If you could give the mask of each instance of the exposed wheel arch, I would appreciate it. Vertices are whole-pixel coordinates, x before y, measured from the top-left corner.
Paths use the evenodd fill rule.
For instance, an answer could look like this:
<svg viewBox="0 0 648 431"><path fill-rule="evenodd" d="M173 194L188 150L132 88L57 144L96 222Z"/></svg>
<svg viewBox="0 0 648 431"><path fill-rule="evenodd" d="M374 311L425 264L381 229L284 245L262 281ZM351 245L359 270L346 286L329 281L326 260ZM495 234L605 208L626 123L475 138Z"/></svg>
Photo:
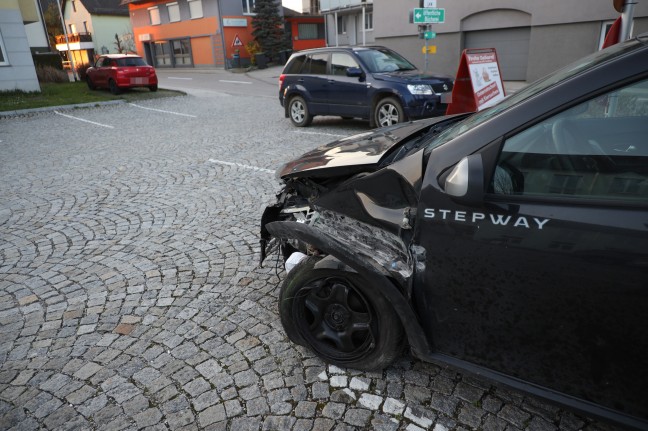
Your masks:
<svg viewBox="0 0 648 431"><path fill-rule="evenodd" d="M399 318L404 329L413 355L417 357L427 357L431 352L431 344L418 321L418 317L406 298L396 285L386 269L368 259L363 258L336 239L310 226L301 223L276 221L264 226L272 236L279 238L296 239L312 245L318 249L334 257L341 263L353 269L375 287L390 302Z"/></svg>

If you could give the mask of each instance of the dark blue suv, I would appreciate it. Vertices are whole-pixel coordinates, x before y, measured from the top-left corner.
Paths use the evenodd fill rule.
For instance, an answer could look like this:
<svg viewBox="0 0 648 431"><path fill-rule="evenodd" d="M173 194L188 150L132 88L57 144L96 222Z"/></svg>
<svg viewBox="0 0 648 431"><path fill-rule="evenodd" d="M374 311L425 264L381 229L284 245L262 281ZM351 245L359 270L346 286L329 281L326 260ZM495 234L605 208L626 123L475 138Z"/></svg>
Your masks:
<svg viewBox="0 0 648 431"><path fill-rule="evenodd" d="M333 115L348 118L369 119L371 127L382 127L409 120L443 115L450 100L453 83L450 77L425 75L403 57L388 48L376 47L331 47L300 51L291 56L280 77L279 99L285 110L285 115L298 127L308 126L315 115Z"/></svg>

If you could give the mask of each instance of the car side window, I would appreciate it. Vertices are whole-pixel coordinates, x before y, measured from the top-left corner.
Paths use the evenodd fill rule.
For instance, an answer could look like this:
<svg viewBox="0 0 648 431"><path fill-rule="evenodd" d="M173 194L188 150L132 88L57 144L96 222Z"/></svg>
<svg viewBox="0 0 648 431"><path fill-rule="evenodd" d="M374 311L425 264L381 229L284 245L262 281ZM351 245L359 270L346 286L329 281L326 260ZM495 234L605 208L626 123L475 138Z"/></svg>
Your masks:
<svg viewBox="0 0 648 431"><path fill-rule="evenodd" d="M353 67L358 68L359 66L357 62L349 55L344 53L333 52L331 58L331 74L341 76L346 76L348 68Z"/></svg>
<svg viewBox="0 0 648 431"><path fill-rule="evenodd" d="M329 57L328 53L322 53L318 54L314 54L310 56L309 63L309 69L308 73L316 75L326 75L328 72L328 57Z"/></svg>
<svg viewBox="0 0 648 431"><path fill-rule="evenodd" d="M489 191L496 194L502 194L545 197L549 196L643 202L648 204L648 105L648 80L644 80L589 100L549 118L506 140L502 149Z"/></svg>
<svg viewBox="0 0 648 431"><path fill-rule="evenodd" d="M95 65L95 67L102 67L105 60L105 57L102 57L98 59Z"/></svg>

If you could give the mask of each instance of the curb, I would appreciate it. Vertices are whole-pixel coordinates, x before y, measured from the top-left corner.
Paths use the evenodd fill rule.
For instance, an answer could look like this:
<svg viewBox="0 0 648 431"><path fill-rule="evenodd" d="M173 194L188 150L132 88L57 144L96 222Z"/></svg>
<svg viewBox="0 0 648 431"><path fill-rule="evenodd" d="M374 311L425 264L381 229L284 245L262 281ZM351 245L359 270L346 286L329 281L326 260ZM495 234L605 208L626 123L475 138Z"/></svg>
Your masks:
<svg viewBox="0 0 648 431"><path fill-rule="evenodd" d="M89 108L103 106L122 104L128 101L121 99L119 100L97 102L92 102L77 104L52 106L10 111L4 111L0 112L0 118L21 116L26 115L50 112L57 110L70 110L80 108Z"/></svg>

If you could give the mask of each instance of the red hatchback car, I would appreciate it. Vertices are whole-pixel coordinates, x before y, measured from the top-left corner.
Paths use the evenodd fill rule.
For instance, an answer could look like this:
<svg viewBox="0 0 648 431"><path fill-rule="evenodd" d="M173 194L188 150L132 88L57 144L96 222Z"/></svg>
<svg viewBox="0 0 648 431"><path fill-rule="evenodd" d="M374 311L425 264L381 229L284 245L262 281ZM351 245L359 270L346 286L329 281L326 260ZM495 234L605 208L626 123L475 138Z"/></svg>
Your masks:
<svg viewBox="0 0 648 431"><path fill-rule="evenodd" d="M87 69L86 76L86 81L89 88L93 90L97 88L108 88L114 94L119 94L124 88L143 87L147 87L152 91L157 91L158 85L158 79L154 68L146 63L140 56L128 54L107 54L99 57L93 66Z"/></svg>

